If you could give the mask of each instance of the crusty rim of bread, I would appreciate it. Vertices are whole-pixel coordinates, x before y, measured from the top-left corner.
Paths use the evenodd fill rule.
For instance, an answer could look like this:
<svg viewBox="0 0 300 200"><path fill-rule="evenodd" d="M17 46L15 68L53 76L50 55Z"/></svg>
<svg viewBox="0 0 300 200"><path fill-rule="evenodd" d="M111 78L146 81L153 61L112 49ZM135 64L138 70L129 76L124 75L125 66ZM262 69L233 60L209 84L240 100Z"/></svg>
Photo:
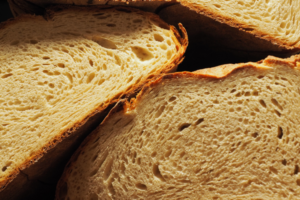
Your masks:
<svg viewBox="0 0 300 200"><path fill-rule="evenodd" d="M125 113L129 111L134 110L136 106L140 101L142 97L150 92L152 88L161 83L166 79L187 78L193 78L200 79L204 78L211 79L220 79L225 78L231 74L241 69L247 68L266 69L270 68L275 65L283 65L287 67L295 68L296 70L300 70L300 54L286 59L281 59L276 57L270 56L263 60L256 63L251 62L247 63L233 64L227 64L211 68L204 69L198 70L194 72L178 72L170 74L162 75L158 77L154 80L144 85L143 89L139 92L136 98L119 101L113 109L109 113L99 126L84 140L80 146L72 156L65 167L64 171L57 185L55 199L59 199L59 194L64 193L65 187L64 187L69 174L70 174L70 170L75 163L80 153L88 143L91 140L95 139L98 133L107 120L111 118L114 113L121 112Z"/></svg>
<svg viewBox="0 0 300 200"><path fill-rule="evenodd" d="M182 62L184 58L184 54L188 45L188 38L187 33L184 27L179 23L179 27L182 33L182 37L174 26L169 25L161 19L156 14L139 10L140 9L118 6L91 6L90 7L89 10L97 10L109 9L123 11L128 11L142 14L149 17L150 19L155 20L156 24L163 28L169 28L171 31L173 40L176 46L177 52L168 62L159 69L157 73L153 74L149 74L145 81L133 86L129 91L123 92L116 95L112 98L110 102L102 104L97 109L93 110L87 115L82 117L82 119L77 122L72 126L71 125L67 127L56 136L37 152L25 161L15 170L8 176L3 178L0 182L0 192L4 190L8 184L14 180L21 171L29 167L39 160L44 155L50 150L54 148L57 144L61 142L66 138L73 134L77 130L85 124L90 118L99 113L105 110L108 106L113 104L126 97L131 97L137 94L144 84L151 81L152 79L161 74L170 72L175 69ZM66 9L78 10L85 9L90 6L58 5L58 6L49 7L43 16L46 21L51 20L54 14ZM17 18L9 20L0 24L0 31L5 28L11 25L19 22L26 21L32 19L36 19L35 16L26 14L17 17Z"/></svg>

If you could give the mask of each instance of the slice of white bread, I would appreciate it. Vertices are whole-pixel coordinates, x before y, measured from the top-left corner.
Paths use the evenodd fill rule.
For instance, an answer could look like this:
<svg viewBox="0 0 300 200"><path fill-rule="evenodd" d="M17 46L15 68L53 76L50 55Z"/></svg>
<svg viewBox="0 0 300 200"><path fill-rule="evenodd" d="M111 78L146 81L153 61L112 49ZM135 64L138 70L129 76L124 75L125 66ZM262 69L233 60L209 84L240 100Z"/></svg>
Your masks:
<svg viewBox="0 0 300 200"><path fill-rule="evenodd" d="M289 1L283 0L251 0L247 1L229 0L224 1L222 0L214 0L210 1L206 0L180 0L181 4L197 12L221 22L237 28L242 31L248 32L258 37L271 42L271 43L287 49L300 49L300 27L299 23L300 15L298 11L300 8L300 1L298 0Z"/></svg>
<svg viewBox="0 0 300 200"><path fill-rule="evenodd" d="M128 8L95 7L91 8L81 7L58 6L48 10L44 16L22 16L16 19L0 25L0 91L1 95L0 100L0 191L4 190L8 183L15 179L20 172L39 160L44 154L70 135L75 134L80 127L87 123L89 119L126 95L134 95L144 83L150 80L153 76L175 70L181 60L187 45L187 38L181 38L175 28L169 26L154 14ZM46 160L46 165L50 165L53 160Z"/></svg>
<svg viewBox="0 0 300 200"><path fill-rule="evenodd" d="M95 200L100 199L285 199L300 199L300 160L299 155L300 147L299 122L300 104L300 56L285 59L270 57L259 63L251 63L221 66L192 73L184 72L166 75L146 85L136 98L128 102L120 102L98 128L85 140L66 166L64 173L57 186L56 199L62 200L85 199Z"/></svg>
<svg viewBox="0 0 300 200"><path fill-rule="evenodd" d="M200 42L203 47L203 43L217 47L229 48L234 52L237 50L244 50L251 54L260 56L271 55L285 56L300 51L300 27L299 23L300 15L298 11L300 8L300 0L251 0L247 1L237 0L189 0L165 1L132 1L130 0L121 2L112 0L107 1L87 0L9 0L12 10L17 14L20 12L40 12L40 9L50 4L65 4L92 5L103 4L136 6L152 12L156 12L163 19L170 24L176 25L180 22L186 27L191 43ZM261 55L263 51L265 54ZM239 53L247 54L242 52Z"/></svg>

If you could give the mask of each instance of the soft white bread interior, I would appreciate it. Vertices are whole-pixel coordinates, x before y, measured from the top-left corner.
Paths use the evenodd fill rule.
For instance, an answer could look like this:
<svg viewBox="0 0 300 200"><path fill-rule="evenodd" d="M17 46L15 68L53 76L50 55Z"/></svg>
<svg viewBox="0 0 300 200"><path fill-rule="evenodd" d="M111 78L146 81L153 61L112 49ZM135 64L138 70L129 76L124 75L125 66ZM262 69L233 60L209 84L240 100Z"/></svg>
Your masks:
<svg viewBox="0 0 300 200"><path fill-rule="evenodd" d="M152 83L146 85L136 98L129 102L121 103L116 107L102 124L89 136L70 160L57 187L56 199L88 199L92 200L103 199L298 199L300 192L300 161L299 157L300 145L299 127L300 97L299 87L300 83L300 56L284 60L270 57L259 63L251 63L232 65L226 65L193 73L183 72L163 76Z"/></svg>
<svg viewBox="0 0 300 200"><path fill-rule="evenodd" d="M119 5L135 6L150 11L155 12L170 24L176 25L180 22L186 27L191 39L193 43L200 40L203 43L215 43L216 46L224 46L230 49L237 49L251 51L271 51L273 56L275 52L281 52L280 56L287 56L300 50L300 24L299 26L300 14L298 11L300 8L300 0L249 0L245 1L241 0L197 0L157 1L136 1L128 0L124 1L110 0L109 1L95 0L9 0L12 9L14 13L30 12L28 13L40 12L41 8L45 7L50 4L98 5L96 4ZM210 18L206 20L205 16ZM184 6L180 6L179 3Z"/></svg>
<svg viewBox="0 0 300 200"><path fill-rule="evenodd" d="M157 15L128 8L95 7L91 8L79 7L59 7L49 9L45 16L23 16L1 25L0 34L0 131L0 191L23 169L35 162L44 154L64 138L84 124L90 117L106 108L110 104L126 94L131 95L152 76L174 70L181 60L187 45L187 40L179 37L178 31L163 22Z"/></svg>

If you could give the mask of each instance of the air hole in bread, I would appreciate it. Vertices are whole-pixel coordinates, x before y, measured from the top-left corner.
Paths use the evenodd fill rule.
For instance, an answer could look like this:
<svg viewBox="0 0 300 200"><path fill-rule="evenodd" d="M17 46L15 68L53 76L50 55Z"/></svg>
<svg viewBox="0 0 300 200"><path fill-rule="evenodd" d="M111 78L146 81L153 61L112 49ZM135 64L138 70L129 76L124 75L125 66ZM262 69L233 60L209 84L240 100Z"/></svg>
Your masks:
<svg viewBox="0 0 300 200"><path fill-rule="evenodd" d="M272 166L268 168L271 169L269 170L275 174L278 174L278 170L276 169Z"/></svg>
<svg viewBox="0 0 300 200"><path fill-rule="evenodd" d="M153 54L147 49L142 47L134 46L135 47L131 47L131 48L133 52L139 60L143 61L147 61L152 59L153 58L154 58Z"/></svg>
<svg viewBox="0 0 300 200"><path fill-rule="evenodd" d="M271 99L271 102L277 107L281 110L283 110L282 106L280 105L276 99Z"/></svg>
<svg viewBox="0 0 300 200"><path fill-rule="evenodd" d="M258 96L259 95L258 91L253 91L252 94L254 96Z"/></svg>
<svg viewBox="0 0 300 200"><path fill-rule="evenodd" d="M5 172L7 170L7 166L5 166L2 168L2 172Z"/></svg>
<svg viewBox="0 0 300 200"><path fill-rule="evenodd" d="M98 36L94 36L93 38L92 36L92 40L97 43L101 46L105 48L112 49L117 49L117 47L115 43L114 42L107 39L105 39L103 38Z"/></svg>
<svg viewBox="0 0 300 200"><path fill-rule="evenodd" d="M267 106L264 100L259 100L260 105L264 107L265 109Z"/></svg>
<svg viewBox="0 0 300 200"><path fill-rule="evenodd" d="M174 96L170 98L169 97L169 102L172 102L176 100L178 98Z"/></svg>
<svg viewBox="0 0 300 200"><path fill-rule="evenodd" d="M95 73L91 73L88 77L87 79L87 83L93 82L92 81L95 77Z"/></svg>
<svg viewBox="0 0 300 200"><path fill-rule="evenodd" d="M171 59L172 53L170 50L168 51L167 52L167 59Z"/></svg>
<svg viewBox="0 0 300 200"><path fill-rule="evenodd" d="M151 157L155 157L157 154L157 152L153 152L151 155Z"/></svg>
<svg viewBox="0 0 300 200"><path fill-rule="evenodd" d="M3 78L7 78L13 75L12 73L8 73L10 74L6 74L1 77L1 78L5 79Z"/></svg>
<svg viewBox="0 0 300 200"><path fill-rule="evenodd" d="M137 183L136 186L138 189L143 190L147 190L147 186L146 185L141 183Z"/></svg>
<svg viewBox="0 0 300 200"><path fill-rule="evenodd" d="M192 124L189 123L185 123L183 124L179 127L179 131L182 131L187 128Z"/></svg>
<svg viewBox="0 0 300 200"><path fill-rule="evenodd" d="M70 74L68 72L64 73L64 74L70 83L73 83L73 77L70 75L72 74Z"/></svg>
<svg viewBox="0 0 300 200"><path fill-rule="evenodd" d="M165 180L162 175L159 169L159 165L158 164L154 164L153 167L153 173L155 177L161 181L165 181Z"/></svg>
<svg viewBox="0 0 300 200"><path fill-rule="evenodd" d="M180 158L183 158L185 154L184 150L183 153L182 151L179 155Z"/></svg>
<svg viewBox="0 0 300 200"><path fill-rule="evenodd" d="M165 107L163 104L158 110L155 115L155 119L156 118L160 117L163 112L164 112L165 108Z"/></svg>
<svg viewBox="0 0 300 200"><path fill-rule="evenodd" d="M285 158L284 160L283 158L282 163L285 167L286 166L287 162Z"/></svg>
<svg viewBox="0 0 300 200"><path fill-rule="evenodd" d="M217 4L212 4L217 8L221 8L221 5Z"/></svg>
<svg viewBox="0 0 300 200"><path fill-rule="evenodd" d="M245 94L245 96L250 96L251 95L249 91L248 90Z"/></svg>
<svg viewBox="0 0 300 200"><path fill-rule="evenodd" d="M275 110L274 109L275 114L279 117L281 117L281 113L279 111Z"/></svg>
<svg viewBox="0 0 300 200"><path fill-rule="evenodd" d="M107 65L105 64L103 64L102 68L103 70L107 70Z"/></svg>
<svg viewBox="0 0 300 200"><path fill-rule="evenodd" d="M165 44L161 44L160 47L161 49L166 50L167 50L167 46Z"/></svg>
<svg viewBox="0 0 300 200"><path fill-rule="evenodd" d="M92 61L90 58L89 63L92 68L94 64L93 61L93 60Z"/></svg>
<svg viewBox="0 0 300 200"><path fill-rule="evenodd" d="M55 87L53 83L49 83L49 87L52 88L54 88Z"/></svg>
<svg viewBox="0 0 300 200"><path fill-rule="evenodd" d="M232 14L238 17L240 17L243 16L239 13L234 13Z"/></svg>
<svg viewBox="0 0 300 200"><path fill-rule="evenodd" d="M46 60L50 59L50 57L48 56L43 56L43 59Z"/></svg>
<svg viewBox="0 0 300 200"><path fill-rule="evenodd" d="M267 89L271 91L272 91L272 88L269 86L267 86Z"/></svg>
<svg viewBox="0 0 300 200"><path fill-rule="evenodd" d="M105 167L103 176L104 180L107 180L111 174L112 170L113 163L114 159L112 157L111 159L107 161L107 163Z"/></svg>
<svg viewBox="0 0 300 200"><path fill-rule="evenodd" d="M118 55L114 55L116 62L117 65L121 66L122 64L122 62L119 56Z"/></svg>
<svg viewBox="0 0 300 200"><path fill-rule="evenodd" d="M259 137L258 136L258 133L256 132L254 133L252 133L252 137L255 138Z"/></svg>
<svg viewBox="0 0 300 200"><path fill-rule="evenodd" d="M294 173L296 176L299 172L299 166L297 165L295 165Z"/></svg>
<svg viewBox="0 0 300 200"><path fill-rule="evenodd" d="M170 149L168 150L167 151L165 154L165 157L168 158L172 153L172 149Z"/></svg>
<svg viewBox="0 0 300 200"><path fill-rule="evenodd" d="M154 35L154 39L159 42L163 42L164 40L164 38L159 34L155 33Z"/></svg>
<svg viewBox="0 0 300 200"><path fill-rule="evenodd" d="M141 158L138 158L137 160L137 164L140 165L141 163Z"/></svg>
<svg viewBox="0 0 300 200"><path fill-rule="evenodd" d="M280 139L282 139L283 135L283 131L282 127L278 127L278 132L277 137Z"/></svg>
<svg viewBox="0 0 300 200"><path fill-rule="evenodd" d="M127 83L130 83L133 79L135 77L131 76L130 76L127 81Z"/></svg>

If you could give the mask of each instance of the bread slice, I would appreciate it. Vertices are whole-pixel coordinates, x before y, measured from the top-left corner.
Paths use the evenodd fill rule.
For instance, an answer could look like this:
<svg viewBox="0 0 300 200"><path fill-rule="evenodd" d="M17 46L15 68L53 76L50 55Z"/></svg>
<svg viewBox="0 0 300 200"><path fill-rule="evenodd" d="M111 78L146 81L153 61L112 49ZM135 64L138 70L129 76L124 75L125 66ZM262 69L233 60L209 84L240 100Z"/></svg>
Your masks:
<svg viewBox="0 0 300 200"><path fill-rule="evenodd" d="M287 56L300 51L300 33L299 18L300 0L289 1L283 0L251 0L247 1L227 0L189 0L165 1L118 1L110 0L106 1L90 0L30 0L26 1L22 0L9 0L13 10L21 12L36 12L50 4L64 4L91 5L103 4L135 6L158 14L169 24L176 25L180 22L186 27L190 40L192 44L196 43L209 46L213 45L215 49L223 48L222 52L230 51L235 54L243 56L257 57L261 59L268 55Z"/></svg>
<svg viewBox="0 0 300 200"><path fill-rule="evenodd" d="M111 104L126 96L134 95L144 83L150 80L153 76L175 70L181 60L187 45L187 38L181 38L174 27L170 27L156 15L129 8L94 7L89 9L85 7L78 7L58 6L48 10L44 16L23 16L1 25L0 32L0 60L1 64L0 79L0 191L4 190L8 183L15 179L20 172L39 160L48 151L81 128L90 118L106 109ZM45 161L47 166L51 166L52 159ZM33 172L38 173L40 169ZM88 134L83 132L79 134Z"/></svg>
<svg viewBox="0 0 300 200"><path fill-rule="evenodd" d="M281 47L288 49L300 49L299 18L300 0L292 1L288 1L282 0L278 1L272 0L260 0L242 1L230 0L226 1L218 0L209 1L205 0L180 0L181 4L197 12L221 22L237 28L240 30L247 32Z"/></svg>
<svg viewBox="0 0 300 200"><path fill-rule="evenodd" d="M219 66L215 68L202 70L193 73L183 72L166 75L146 85L136 98L126 102L119 103L106 119L83 143L70 160L57 187L56 199L192 199L298 199L300 192L300 161L299 157L300 145L299 127L300 97L299 87L300 83L300 55L285 60L273 57L269 57L261 62Z"/></svg>

